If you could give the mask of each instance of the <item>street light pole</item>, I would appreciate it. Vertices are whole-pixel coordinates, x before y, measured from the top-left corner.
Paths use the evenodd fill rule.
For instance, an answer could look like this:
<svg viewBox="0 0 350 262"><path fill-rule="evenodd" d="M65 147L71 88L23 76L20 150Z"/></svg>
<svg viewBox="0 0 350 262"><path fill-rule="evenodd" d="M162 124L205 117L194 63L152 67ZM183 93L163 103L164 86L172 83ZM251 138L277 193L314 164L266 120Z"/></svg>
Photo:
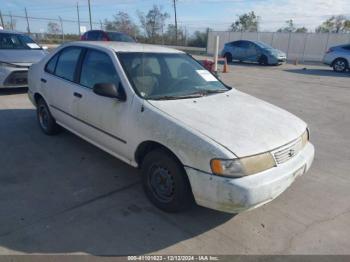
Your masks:
<svg viewBox="0 0 350 262"><path fill-rule="evenodd" d="M88 0L89 15L90 26L90 30L92 30L92 24L91 15L91 11L90 0Z"/></svg>
<svg viewBox="0 0 350 262"><path fill-rule="evenodd" d="M25 13L27 24L27 31L29 35L30 33L30 29L28 15L26 7L25 9Z"/></svg>
<svg viewBox="0 0 350 262"><path fill-rule="evenodd" d="M78 24L78 28L79 36L81 36L80 21L79 6L78 1L77 4L77 12Z"/></svg>
<svg viewBox="0 0 350 262"><path fill-rule="evenodd" d="M177 46L178 33L177 30L178 32L177 23L177 16L176 5L176 1L178 0L173 0L174 9L175 19L175 42Z"/></svg>

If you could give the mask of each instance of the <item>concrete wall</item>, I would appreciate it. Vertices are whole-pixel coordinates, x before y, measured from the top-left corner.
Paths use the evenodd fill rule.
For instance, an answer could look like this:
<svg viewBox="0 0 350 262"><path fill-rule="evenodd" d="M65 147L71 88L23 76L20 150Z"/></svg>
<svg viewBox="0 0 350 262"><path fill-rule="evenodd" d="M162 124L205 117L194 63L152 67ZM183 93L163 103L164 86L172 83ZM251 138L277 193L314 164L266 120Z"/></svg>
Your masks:
<svg viewBox="0 0 350 262"><path fill-rule="evenodd" d="M317 62L322 61L325 52L329 47L337 45L350 43L350 34L320 33L290 33L252 32L241 32L219 31L211 31L209 33L207 45L207 52L209 55L213 55L215 38L217 35L220 37L219 52L222 50L225 43L237 40L259 40L285 52L289 60L293 60L297 59L300 61L313 61Z"/></svg>

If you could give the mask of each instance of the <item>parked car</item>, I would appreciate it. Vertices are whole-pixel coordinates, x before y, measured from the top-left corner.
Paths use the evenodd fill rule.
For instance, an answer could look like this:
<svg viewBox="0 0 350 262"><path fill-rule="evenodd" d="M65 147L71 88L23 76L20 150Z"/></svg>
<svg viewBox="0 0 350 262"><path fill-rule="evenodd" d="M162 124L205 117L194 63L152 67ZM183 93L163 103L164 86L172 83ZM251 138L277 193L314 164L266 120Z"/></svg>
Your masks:
<svg viewBox="0 0 350 262"><path fill-rule="evenodd" d="M332 67L335 72L344 72L350 68L350 45L348 44L346 45L341 45L329 48L329 49L326 53L323 60L325 64L326 64Z"/></svg>
<svg viewBox="0 0 350 262"><path fill-rule="evenodd" d="M128 42L136 42L135 39L128 35L123 33L115 32L111 31L95 30L91 30L86 32L81 36L81 40L86 41L109 41Z"/></svg>
<svg viewBox="0 0 350 262"><path fill-rule="evenodd" d="M46 51L41 48L36 42L32 40L29 36L11 31L0 30L0 88L27 87L27 77L28 69L33 63L37 62L41 59L46 55Z"/></svg>
<svg viewBox="0 0 350 262"><path fill-rule="evenodd" d="M257 207L274 199L291 185L294 180L310 168L314 155L314 147L309 141L309 133L306 123L284 110L225 85L190 56L181 51L159 46L132 43L110 42L73 42L62 45L44 59L30 68L28 97L36 107L39 126L46 135L57 134L60 125L130 165L141 168L143 186L147 196L158 208L171 212L185 210L195 200L199 205L222 211L234 213Z"/></svg>
<svg viewBox="0 0 350 262"><path fill-rule="evenodd" d="M241 40L237 41L231 42L225 44L223 49L221 53L223 57L226 57L227 61L232 63L232 60L237 60L241 62L246 62L244 61L253 62L257 62L262 65L274 65L282 63L286 61L286 54L283 52L270 46L267 44L260 41L254 41Z"/></svg>

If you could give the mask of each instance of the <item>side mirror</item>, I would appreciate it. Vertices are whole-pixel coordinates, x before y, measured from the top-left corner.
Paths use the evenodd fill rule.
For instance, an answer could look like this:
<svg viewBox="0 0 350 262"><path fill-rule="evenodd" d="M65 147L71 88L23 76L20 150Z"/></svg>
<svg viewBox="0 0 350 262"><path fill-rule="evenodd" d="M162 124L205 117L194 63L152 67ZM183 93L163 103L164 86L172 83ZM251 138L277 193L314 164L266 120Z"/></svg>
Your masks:
<svg viewBox="0 0 350 262"><path fill-rule="evenodd" d="M118 88L115 84L111 83L96 83L93 88L93 92L98 95L106 97L115 98L121 101L125 101L126 99L126 95L121 83L119 83Z"/></svg>

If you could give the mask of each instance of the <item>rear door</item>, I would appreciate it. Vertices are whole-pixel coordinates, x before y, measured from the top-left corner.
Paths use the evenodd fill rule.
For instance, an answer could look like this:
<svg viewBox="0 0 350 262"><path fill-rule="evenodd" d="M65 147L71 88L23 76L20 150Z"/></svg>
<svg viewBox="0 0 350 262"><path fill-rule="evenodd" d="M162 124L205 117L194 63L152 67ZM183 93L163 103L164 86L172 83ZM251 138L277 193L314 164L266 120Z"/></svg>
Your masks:
<svg viewBox="0 0 350 262"><path fill-rule="evenodd" d="M234 60L243 60L245 56L244 42L246 41L237 41L232 43L232 48L233 48L231 53Z"/></svg>
<svg viewBox="0 0 350 262"><path fill-rule="evenodd" d="M247 47L245 56L245 60L255 62L258 60L258 48L254 43L250 42L245 42L247 43Z"/></svg>
<svg viewBox="0 0 350 262"><path fill-rule="evenodd" d="M67 47L62 50L52 58L49 61L46 65L44 74L41 79L42 88L47 90L47 103L48 101L52 113L58 122L66 126L73 128L76 126L76 122L74 118L74 102L78 99L76 91L77 86L76 82L76 70L79 60L81 57L83 49L79 47Z"/></svg>

